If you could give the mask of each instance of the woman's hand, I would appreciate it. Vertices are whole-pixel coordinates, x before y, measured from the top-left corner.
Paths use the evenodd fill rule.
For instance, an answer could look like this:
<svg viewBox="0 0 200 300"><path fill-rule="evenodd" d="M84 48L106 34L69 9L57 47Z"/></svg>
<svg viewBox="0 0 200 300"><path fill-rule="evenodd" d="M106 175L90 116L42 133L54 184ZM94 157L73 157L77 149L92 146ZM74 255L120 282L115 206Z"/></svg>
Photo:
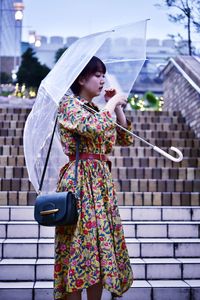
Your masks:
<svg viewBox="0 0 200 300"><path fill-rule="evenodd" d="M111 114L114 112L116 113L116 116L119 124L126 128L127 126L126 116L125 115L122 107L127 105L128 100L124 95L117 93L115 89L108 89L110 90L105 90L105 94L104 96L107 103L104 108L104 109L108 110Z"/></svg>
<svg viewBox="0 0 200 300"><path fill-rule="evenodd" d="M107 102L116 94L116 90L114 89L110 89L112 88L105 90L105 92L104 97L106 102Z"/></svg>
<svg viewBox="0 0 200 300"><path fill-rule="evenodd" d="M115 91L114 97L113 95L110 99L109 96L111 94L111 90L109 95L109 93L107 93L107 103L104 108L110 111L111 115L115 110L116 109L121 106L125 106L126 105L128 100L127 99L124 95L116 93L115 89L114 91Z"/></svg>

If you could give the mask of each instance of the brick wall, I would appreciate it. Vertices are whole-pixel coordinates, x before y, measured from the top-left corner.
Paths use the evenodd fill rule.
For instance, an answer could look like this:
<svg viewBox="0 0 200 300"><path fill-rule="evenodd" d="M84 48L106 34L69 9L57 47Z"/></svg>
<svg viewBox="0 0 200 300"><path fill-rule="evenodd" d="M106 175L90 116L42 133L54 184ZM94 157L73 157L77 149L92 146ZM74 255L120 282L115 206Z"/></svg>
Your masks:
<svg viewBox="0 0 200 300"><path fill-rule="evenodd" d="M173 111L176 110L180 111L185 118L187 124L193 129L195 133L198 138L200 137L200 64L194 57L188 56L178 56L177 58L171 59L167 65L162 72L164 78L164 82L163 86L164 90L164 105L163 110Z"/></svg>

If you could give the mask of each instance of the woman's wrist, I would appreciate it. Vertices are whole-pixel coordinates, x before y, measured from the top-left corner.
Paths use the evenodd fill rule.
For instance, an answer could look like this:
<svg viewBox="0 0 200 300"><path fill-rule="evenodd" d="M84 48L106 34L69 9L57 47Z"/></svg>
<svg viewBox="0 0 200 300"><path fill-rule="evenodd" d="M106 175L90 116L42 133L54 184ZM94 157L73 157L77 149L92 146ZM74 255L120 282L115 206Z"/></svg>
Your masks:
<svg viewBox="0 0 200 300"><path fill-rule="evenodd" d="M116 107L114 111L115 111L116 115L116 119L117 123L126 128L128 126L127 122L126 117L123 110L121 106L117 106L119 107Z"/></svg>

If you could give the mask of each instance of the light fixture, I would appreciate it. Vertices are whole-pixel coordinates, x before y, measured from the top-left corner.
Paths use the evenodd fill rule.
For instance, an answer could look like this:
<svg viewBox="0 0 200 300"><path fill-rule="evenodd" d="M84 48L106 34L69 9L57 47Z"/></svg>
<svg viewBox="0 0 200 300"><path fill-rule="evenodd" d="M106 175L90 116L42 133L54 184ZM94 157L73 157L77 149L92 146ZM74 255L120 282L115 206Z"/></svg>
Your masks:
<svg viewBox="0 0 200 300"><path fill-rule="evenodd" d="M41 37L40 36L36 36L35 43L35 47L40 47L41 45Z"/></svg>
<svg viewBox="0 0 200 300"><path fill-rule="evenodd" d="M12 78L13 82L15 82L17 78L17 75L15 70L12 70Z"/></svg>
<svg viewBox="0 0 200 300"><path fill-rule="evenodd" d="M35 44L36 39L36 35L35 31L29 31L29 43L31 44Z"/></svg>
<svg viewBox="0 0 200 300"><path fill-rule="evenodd" d="M20 21L23 19L23 12L21 11L16 11L15 14L15 20Z"/></svg>
<svg viewBox="0 0 200 300"><path fill-rule="evenodd" d="M15 19L16 21L20 21L24 18L23 17L24 4L20 2L14 2L13 4L15 12Z"/></svg>

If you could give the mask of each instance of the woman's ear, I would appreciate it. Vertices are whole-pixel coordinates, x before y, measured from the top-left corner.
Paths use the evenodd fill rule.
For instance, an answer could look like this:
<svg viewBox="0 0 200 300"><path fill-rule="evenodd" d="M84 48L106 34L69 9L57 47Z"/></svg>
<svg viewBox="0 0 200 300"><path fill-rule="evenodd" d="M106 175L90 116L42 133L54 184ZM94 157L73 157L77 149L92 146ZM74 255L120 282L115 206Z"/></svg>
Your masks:
<svg viewBox="0 0 200 300"><path fill-rule="evenodd" d="M85 78L81 76L78 81L79 84L83 86L85 83Z"/></svg>

